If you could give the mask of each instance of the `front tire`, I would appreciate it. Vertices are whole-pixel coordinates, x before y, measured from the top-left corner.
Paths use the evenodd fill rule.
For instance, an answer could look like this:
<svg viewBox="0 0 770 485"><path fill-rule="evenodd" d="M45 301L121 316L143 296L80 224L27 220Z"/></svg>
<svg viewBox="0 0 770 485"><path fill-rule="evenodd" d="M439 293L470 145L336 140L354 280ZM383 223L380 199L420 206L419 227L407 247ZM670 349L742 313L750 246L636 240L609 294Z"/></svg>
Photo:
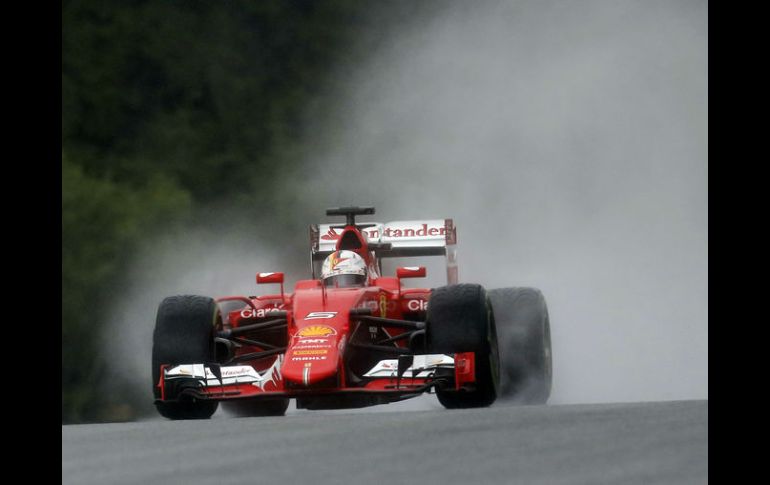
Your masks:
<svg viewBox="0 0 770 485"><path fill-rule="evenodd" d="M484 407L492 405L498 395L500 366L495 321L484 288L475 284L459 284L437 288L432 291L427 312L427 339L430 352L452 354L463 352L473 352L475 356L475 390L436 389L437 397L440 403L447 409Z"/></svg>
<svg viewBox="0 0 770 485"><path fill-rule="evenodd" d="M165 364L187 364L215 362L214 335L215 327L221 320L221 314L215 301L209 297L185 295L165 298L159 306L153 338L152 363L153 389L156 400L161 397L157 385L160 379L160 365ZM183 396L181 400L156 402L156 408L161 415L172 420L187 419L209 419L218 407L218 401L197 400Z"/></svg>

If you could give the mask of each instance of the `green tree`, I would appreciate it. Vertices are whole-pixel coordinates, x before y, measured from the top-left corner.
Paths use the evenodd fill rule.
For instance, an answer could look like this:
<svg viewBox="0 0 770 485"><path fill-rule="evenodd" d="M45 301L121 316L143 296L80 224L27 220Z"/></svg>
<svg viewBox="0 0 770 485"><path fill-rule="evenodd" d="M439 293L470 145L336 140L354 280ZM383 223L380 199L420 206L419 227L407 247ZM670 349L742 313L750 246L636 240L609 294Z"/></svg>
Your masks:
<svg viewBox="0 0 770 485"><path fill-rule="evenodd" d="M62 421L71 422L103 419L104 396L99 391L103 365L97 350L104 309L116 296L122 274L147 234L172 234L187 220L212 220L219 207L239 208L244 213L263 212L290 222L300 203L295 195L278 192L282 178L302 175L301 162L312 155L313 145L303 144L307 117L322 116L334 109L335 70L365 58L384 36L388 25L397 24L424 2L363 2L352 0L248 0L219 2L187 0L101 2L89 0L66 0L63 4L62 69L62 367ZM277 230L269 234L276 240L289 238ZM293 231L300 230L295 223L286 226Z"/></svg>

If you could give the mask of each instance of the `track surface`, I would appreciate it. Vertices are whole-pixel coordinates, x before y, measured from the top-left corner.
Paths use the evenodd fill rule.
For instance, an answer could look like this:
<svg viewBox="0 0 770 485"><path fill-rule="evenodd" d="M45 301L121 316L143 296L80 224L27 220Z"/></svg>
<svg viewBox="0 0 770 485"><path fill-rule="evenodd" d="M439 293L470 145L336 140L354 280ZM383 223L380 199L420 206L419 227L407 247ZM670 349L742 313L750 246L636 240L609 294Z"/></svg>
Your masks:
<svg viewBox="0 0 770 485"><path fill-rule="evenodd" d="M670 484L707 482L708 400L653 403L514 407L500 403L491 408L472 410L388 411L387 406L375 408L382 412L294 412L283 418L231 418L218 413L212 420L177 422L163 420L129 423L62 426L62 484L149 483L234 483L317 484L376 483L463 484L475 483L550 484Z"/></svg>

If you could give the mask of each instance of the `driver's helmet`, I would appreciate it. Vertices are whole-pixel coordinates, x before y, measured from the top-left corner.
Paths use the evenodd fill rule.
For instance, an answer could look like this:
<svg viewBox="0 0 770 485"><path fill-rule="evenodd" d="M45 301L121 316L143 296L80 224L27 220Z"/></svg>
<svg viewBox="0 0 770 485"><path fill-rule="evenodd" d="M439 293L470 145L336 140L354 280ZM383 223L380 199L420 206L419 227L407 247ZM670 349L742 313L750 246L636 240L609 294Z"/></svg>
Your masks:
<svg viewBox="0 0 770 485"><path fill-rule="evenodd" d="M364 287L367 277L367 270L365 261L360 255L352 251L346 250L340 250L332 253L324 261L321 272L322 283L327 287L347 288L354 287Z"/></svg>

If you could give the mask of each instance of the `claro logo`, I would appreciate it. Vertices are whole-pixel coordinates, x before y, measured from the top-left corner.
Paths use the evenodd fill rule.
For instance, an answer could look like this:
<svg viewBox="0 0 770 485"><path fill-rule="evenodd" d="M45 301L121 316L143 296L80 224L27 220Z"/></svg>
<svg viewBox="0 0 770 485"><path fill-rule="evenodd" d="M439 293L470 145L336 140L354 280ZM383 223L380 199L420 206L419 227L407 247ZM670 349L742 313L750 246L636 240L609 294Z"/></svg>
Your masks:
<svg viewBox="0 0 770 485"><path fill-rule="evenodd" d="M271 312L279 311L277 308L260 309L255 310L251 308L246 308L241 311L240 314L242 318L262 318L267 316Z"/></svg>
<svg viewBox="0 0 770 485"><path fill-rule="evenodd" d="M407 308L412 311L423 311L427 310L428 306L428 302L423 300L409 300L407 303Z"/></svg>

